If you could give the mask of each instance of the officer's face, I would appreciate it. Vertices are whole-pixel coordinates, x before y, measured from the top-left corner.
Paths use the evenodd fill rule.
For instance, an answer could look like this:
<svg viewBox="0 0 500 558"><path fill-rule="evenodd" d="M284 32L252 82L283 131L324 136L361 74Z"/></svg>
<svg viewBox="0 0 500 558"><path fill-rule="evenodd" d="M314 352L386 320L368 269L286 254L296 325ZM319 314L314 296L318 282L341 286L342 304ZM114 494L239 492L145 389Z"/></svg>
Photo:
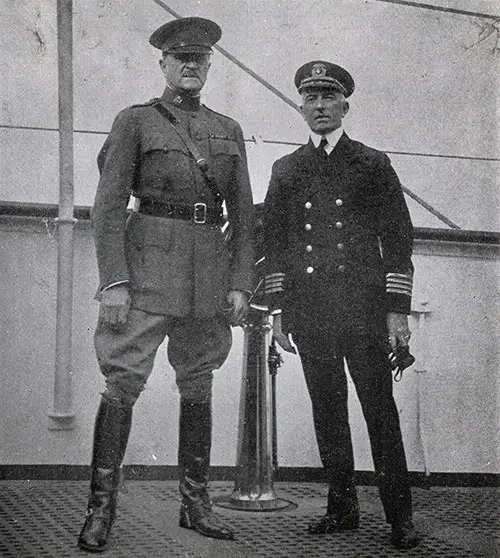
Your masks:
<svg viewBox="0 0 500 558"><path fill-rule="evenodd" d="M210 55L197 53L183 53L171 54L165 53L160 61L160 66L167 82L170 87L175 90L182 90L196 93L201 90L205 83L210 65Z"/></svg>
<svg viewBox="0 0 500 558"><path fill-rule="evenodd" d="M304 118L312 131L318 134L324 135L340 127L342 122L342 118L348 113L349 105L342 93L333 90L323 89L314 89L302 92L302 113Z"/></svg>

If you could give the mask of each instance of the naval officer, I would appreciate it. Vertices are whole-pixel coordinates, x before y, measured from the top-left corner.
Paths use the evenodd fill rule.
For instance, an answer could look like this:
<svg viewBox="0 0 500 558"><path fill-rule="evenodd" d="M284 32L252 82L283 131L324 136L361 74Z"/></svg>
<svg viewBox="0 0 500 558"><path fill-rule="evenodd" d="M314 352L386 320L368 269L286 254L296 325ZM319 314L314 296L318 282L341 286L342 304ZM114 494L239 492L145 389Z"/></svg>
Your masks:
<svg viewBox="0 0 500 558"><path fill-rule="evenodd" d="M329 487L326 514L309 526L310 534L321 534L357 528L360 520L354 476L354 463L347 404L347 383L344 358L356 389L367 425L378 484L387 522L391 525L391 540L396 547L410 548L419 543L412 520L412 502L398 413L392 393L392 377L388 359L389 343L393 351L406 349L410 336L407 316L410 312L413 270L412 259L413 228L399 180L386 155L350 138L343 129L343 121L349 110L349 99L355 88L354 80L347 70L328 61L316 60L302 65L295 74L295 83L302 100L302 113L311 131L308 143L274 163L264 207L264 246L267 269L266 290L274 316L274 337L285 350L294 351L289 334L298 348L312 405L314 423L319 451Z"/></svg>

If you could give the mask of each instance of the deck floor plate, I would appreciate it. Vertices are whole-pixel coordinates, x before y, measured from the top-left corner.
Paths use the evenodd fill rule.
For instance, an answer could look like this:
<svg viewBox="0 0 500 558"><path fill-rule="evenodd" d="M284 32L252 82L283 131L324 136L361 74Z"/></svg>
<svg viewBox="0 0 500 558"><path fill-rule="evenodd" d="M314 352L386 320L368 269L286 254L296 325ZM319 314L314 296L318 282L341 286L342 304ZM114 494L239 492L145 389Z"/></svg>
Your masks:
<svg viewBox="0 0 500 558"><path fill-rule="evenodd" d="M109 549L103 556L110 558L330 558L388 558L400 556L427 558L494 558L500 556L500 488L460 488L435 487L428 489L413 488L415 523L423 542L415 549L403 552L392 548L389 542L389 526L385 523L377 490L370 486L359 487L360 506L362 515L360 529L327 536L310 536L306 529L308 522L325 512L326 485L314 483L276 483L275 488L279 497L292 501L298 507L279 511L242 511L217 507L217 511L236 532L236 541L220 541L208 539L178 526L179 498L176 481L127 481L119 497L118 512ZM5 558L72 558L92 555L77 548L76 541L84 519L87 497L88 483L79 481L0 481L0 557ZM233 483L216 481L211 484L211 496L229 496Z"/></svg>

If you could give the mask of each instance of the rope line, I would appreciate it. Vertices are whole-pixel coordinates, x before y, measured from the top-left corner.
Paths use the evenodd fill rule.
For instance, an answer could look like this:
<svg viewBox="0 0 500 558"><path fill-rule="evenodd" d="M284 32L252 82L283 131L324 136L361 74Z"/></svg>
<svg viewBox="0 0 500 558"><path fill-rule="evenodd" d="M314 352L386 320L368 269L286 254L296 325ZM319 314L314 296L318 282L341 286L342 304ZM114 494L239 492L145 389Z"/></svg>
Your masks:
<svg viewBox="0 0 500 558"><path fill-rule="evenodd" d="M374 1L389 3L399 5L403 5L411 7L420 8L454 14L491 19L495 20L500 18L499 15L488 14L466 10L458 9L417 2L406 0L376 0Z"/></svg>
<svg viewBox="0 0 500 558"><path fill-rule="evenodd" d="M424 200L419 196L403 185L402 186L403 192L416 201L420 205L441 221L449 226L450 228L458 230L462 228L456 224L445 216Z"/></svg>
<svg viewBox="0 0 500 558"><path fill-rule="evenodd" d="M422 152L398 151L381 149L384 153L392 155L397 155L421 157L438 158L477 161L494 162L500 162L500 158L458 155L448 154L441 154ZM58 128L0 124L0 129L14 129L35 131L59 132ZM284 140L262 139L261 141L266 144L281 145L299 147L305 143ZM73 133L97 135L108 135L110 131L85 130L75 129ZM245 138L245 142L256 144L257 142L254 137L250 138Z"/></svg>
<svg viewBox="0 0 500 558"><path fill-rule="evenodd" d="M461 228L446 217L405 186L402 186L403 191L428 211L451 228L455 229L459 229ZM0 128L10 128L47 131L57 132L58 128L29 127L2 125L0 125ZM299 146L304 144L292 142L263 140L264 143L268 143L295 146ZM83 131L83 133L106 134L109 132L99 132ZM250 139L245 139L245 142L256 143L255 137ZM397 152L401 154L413 155L411 153L407 153ZM81 131L75 130L75 134ZM392 153L387 151L386 151L386 153Z"/></svg>

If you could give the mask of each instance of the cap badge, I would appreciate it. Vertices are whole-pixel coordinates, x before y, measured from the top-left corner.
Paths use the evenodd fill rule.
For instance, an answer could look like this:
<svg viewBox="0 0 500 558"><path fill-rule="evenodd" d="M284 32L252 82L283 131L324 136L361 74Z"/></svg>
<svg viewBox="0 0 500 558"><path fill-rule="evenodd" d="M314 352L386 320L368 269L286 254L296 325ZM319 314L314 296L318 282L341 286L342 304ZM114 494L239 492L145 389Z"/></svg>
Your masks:
<svg viewBox="0 0 500 558"><path fill-rule="evenodd" d="M318 64L314 64L311 70L311 76L326 76L327 72L327 69L325 65L320 63L316 63Z"/></svg>

